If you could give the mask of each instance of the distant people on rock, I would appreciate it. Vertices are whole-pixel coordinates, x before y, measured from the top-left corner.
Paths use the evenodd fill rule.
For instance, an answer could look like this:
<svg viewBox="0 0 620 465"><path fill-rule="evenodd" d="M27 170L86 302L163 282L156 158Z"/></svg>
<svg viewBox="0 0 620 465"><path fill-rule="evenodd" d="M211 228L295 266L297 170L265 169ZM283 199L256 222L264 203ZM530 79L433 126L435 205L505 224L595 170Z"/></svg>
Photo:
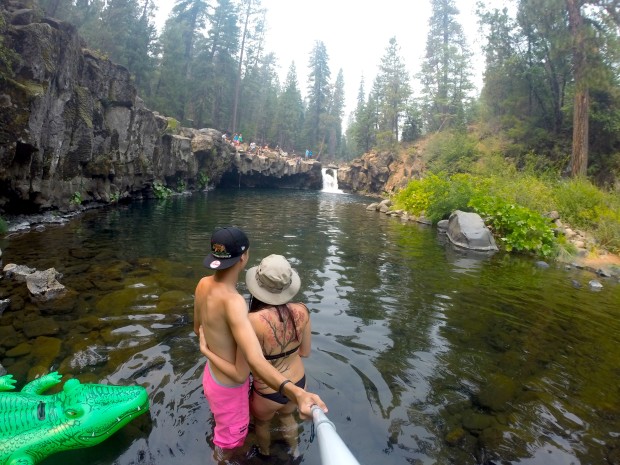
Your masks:
<svg viewBox="0 0 620 465"><path fill-rule="evenodd" d="M233 136L233 144L234 146L238 146L239 144L239 136L236 132Z"/></svg>

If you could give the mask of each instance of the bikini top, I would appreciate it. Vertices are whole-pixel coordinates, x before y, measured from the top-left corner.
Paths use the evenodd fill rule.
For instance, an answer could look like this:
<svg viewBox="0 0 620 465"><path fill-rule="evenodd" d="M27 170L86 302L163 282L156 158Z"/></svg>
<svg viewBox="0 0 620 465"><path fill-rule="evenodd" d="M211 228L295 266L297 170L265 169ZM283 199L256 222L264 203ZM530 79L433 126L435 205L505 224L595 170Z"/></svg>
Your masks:
<svg viewBox="0 0 620 465"><path fill-rule="evenodd" d="M294 353L298 350L300 346L299 345L288 351L277 354L264 354L265 359L268 360L274 360L286 357Z"/></svg>

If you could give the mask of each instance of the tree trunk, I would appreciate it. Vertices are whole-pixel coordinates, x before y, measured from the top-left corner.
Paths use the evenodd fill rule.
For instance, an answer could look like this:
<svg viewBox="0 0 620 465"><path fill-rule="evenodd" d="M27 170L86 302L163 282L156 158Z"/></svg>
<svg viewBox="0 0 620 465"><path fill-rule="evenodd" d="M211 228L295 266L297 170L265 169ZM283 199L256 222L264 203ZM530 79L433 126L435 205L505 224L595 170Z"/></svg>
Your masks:
<svg viewBox="0 0 620 465"><path fill-rule="evenodd" d="M589 117L589 92L587 80L587 66L586 43L583 21L580 10L581 0L566 0L569 17L569 21L572 39L573 61L575 88L573 123L573 132L571 166L571 176L586 176L588 159Z"/></svg>

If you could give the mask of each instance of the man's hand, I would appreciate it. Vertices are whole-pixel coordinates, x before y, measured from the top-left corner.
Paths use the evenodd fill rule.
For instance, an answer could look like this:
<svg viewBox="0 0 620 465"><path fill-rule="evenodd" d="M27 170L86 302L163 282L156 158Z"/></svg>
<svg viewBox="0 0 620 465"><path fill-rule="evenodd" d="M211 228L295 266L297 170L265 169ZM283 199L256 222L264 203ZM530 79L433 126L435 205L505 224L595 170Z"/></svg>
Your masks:
<svg viewBox="0 0 620 465"><path fill-rule="evenodd" d="M213 358L213 352L210 351L207 344L202 325L200 325L199 328L199 344L201 353L207 357L209 359Z"/></svg>

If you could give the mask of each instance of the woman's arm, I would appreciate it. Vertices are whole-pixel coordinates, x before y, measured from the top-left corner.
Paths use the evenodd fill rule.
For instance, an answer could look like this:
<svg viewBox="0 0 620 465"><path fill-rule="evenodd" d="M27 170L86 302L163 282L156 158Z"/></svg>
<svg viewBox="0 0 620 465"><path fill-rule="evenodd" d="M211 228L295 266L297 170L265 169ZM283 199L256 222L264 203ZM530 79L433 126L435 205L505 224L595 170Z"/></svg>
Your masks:
<svg viewBox="0 0 620 465"><path fill-rule="evenodd" d="M235 360L235 365L224 359L211 351L208 347L202 326L200 324L199 331L199 341L201 353L207 357L210 363L211 363L220 371L238 383L242 383L246 380L249 369L247 362L238 345Z"/></svg>

